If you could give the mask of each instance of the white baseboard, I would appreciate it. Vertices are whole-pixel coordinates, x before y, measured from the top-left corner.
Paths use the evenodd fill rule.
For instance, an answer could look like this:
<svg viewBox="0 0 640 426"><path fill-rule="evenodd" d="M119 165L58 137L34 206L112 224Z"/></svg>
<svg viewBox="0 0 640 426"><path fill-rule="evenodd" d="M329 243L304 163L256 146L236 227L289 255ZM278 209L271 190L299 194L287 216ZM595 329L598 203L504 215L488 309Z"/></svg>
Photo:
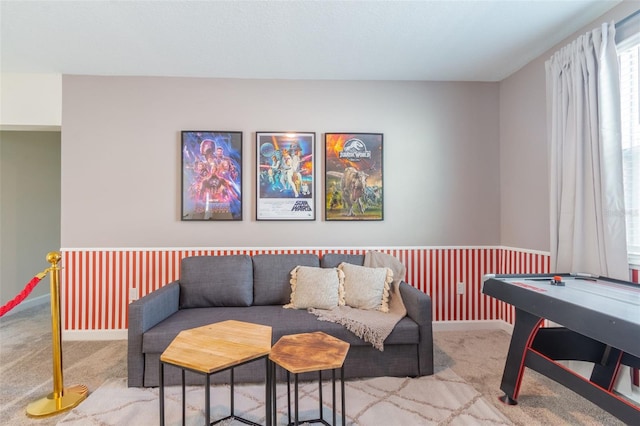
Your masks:
<svg viewBox="0 0 640 426"><path fill-rule="evenodd" d="M126 340L128 337L128 329L117 329L115 330L74 330L62 331L62 341L93 341L116 340Z"/></svg>
<svg viewBox="0 0 640 426"><path fill-rule="evenodd" d="M510 334L513 332L513 325L501 320L477 320L471 321L433 321L433 332L444 331L460 331L483 330L497 330L495 329L503 330Z"/></svg>
<svg viewBox="0 0 640 426"><path fill-rule="evenodd" d="M5 314L5 316L9 316L25 310L31 308L42 305L50 303L50 294L48 293L43 295L31 298L23 301Z"/></svg>

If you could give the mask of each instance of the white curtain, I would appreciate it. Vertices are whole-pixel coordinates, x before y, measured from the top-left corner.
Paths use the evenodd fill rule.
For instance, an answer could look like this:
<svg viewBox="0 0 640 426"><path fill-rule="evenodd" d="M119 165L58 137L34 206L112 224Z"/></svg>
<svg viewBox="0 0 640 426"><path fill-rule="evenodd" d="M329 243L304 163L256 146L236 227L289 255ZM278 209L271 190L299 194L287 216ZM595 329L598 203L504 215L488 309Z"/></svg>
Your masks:
<svg viewBox="0 0 640 426"><path fill-rule="evenodd" d="M582 272L628 280L629 273L626 243L620 120L620 100L618 62L615 44L615 25L604 23L602 27L589 32L554 54L546 63L549 130L551 235L551 270L555 272Z"/></svg>

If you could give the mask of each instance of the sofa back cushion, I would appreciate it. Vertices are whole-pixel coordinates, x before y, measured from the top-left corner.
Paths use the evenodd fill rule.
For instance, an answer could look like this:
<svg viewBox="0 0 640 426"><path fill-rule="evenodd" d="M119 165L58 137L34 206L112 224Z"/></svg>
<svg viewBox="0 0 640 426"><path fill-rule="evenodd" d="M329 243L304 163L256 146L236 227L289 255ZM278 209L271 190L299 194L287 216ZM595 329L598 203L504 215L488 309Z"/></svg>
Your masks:
<svg viewBox="0 0 640 426"><path fill-rule="evenodd" d="M303 266L320 267L320 262L318 256L314 254L263 254L263 255L253 255L253 270L254 288L253 301L254 305L283 305L290 302L291 288L291 271L297 266Z"/></svg>
<svg viewBox="0 0 640 426"><path fill-rule="evenodd" d="M321 266L324 268L332 268L337 267L343 262L360 266L364 265L364 255L349 254L333 253L327 253L322 256L321 262Z"/></svg>
<svg viewBox="0 0 640 426"><path fill-rule="evenodd" d="M230 255L226 256L197 256L184 258L181 263L180 284L180 308L194 308L227 306L228 307L236 306L241 307L251 306L253 301L253 273L251 257L247 255Z"/></svg>

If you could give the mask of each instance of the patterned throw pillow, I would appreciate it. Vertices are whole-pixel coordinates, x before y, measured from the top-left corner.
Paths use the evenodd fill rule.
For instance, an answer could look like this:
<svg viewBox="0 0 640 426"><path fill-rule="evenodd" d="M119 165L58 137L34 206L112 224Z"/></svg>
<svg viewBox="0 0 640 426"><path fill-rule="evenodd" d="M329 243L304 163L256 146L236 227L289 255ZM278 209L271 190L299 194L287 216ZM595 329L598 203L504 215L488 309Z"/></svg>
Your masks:
<svg viewBox="0 0 640 426"><path fill-rule="evenodd" d="M344 262L337 267L344 273L344 299L346 305L355 308L369 310L378 310L382 312L388 312L388 302L390 285L393 280L393 273L391 269L386 267L378 268L374 268L355 265Z"/></svg>
<svg viewBox="0 0 640 426"><path fill-rule="evenodd" d="M344 304L343 273L336 268L325 268L302 266L298 266L291 271L291 298L290 303L284 306L285 308L302 309L314 308L321 309L331 309Z"/></svg>

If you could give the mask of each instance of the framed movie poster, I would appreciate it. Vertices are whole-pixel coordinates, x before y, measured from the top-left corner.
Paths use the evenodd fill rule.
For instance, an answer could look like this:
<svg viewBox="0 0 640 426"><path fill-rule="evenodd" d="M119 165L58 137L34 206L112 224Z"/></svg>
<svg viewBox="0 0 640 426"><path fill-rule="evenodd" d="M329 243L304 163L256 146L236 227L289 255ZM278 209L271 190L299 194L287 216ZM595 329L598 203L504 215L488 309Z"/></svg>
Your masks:
<svg viewBox="0 0 640 426"><path fill-rule="evenodd" d="M256 220L315 220L315 133L303 132L256 132L257 179L256 204Z"/></svg>
<svg viewBox="0 0 640 426"><path fill-rule="evenodd" d="M181 151L182 155L181 221L242 221L242 132L236 131L182 131Z"/></svg>
<svg viewBox="0 0 640 426"><path fill-rule="evenodd" d="M325 133L325 217L326 221L349 220L365 220L370 221L383 220L383 134L377 133Z"/></svg>

